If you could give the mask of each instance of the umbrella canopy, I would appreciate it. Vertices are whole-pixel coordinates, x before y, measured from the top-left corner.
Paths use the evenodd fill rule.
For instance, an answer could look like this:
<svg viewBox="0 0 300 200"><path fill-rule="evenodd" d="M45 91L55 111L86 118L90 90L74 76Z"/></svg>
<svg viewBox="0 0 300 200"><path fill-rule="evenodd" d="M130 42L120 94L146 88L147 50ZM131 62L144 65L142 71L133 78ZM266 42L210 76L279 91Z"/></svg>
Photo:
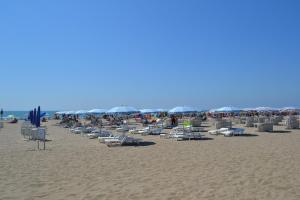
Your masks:
<svg viewBox="0 0 300 200"><path fill-rule="evenodd" d="M193 113L197 112L197 110L191 107L186 106L182 106L180 107L175 107L167 112L170 114L183 113Z"/></svg>
<svg viewBox="0 0 300 200"><path fill-rule="evenodd" d="M110 109L110 110L107 111L108 114L125 113L139 113L140 111L133 107L127 106L118 106L120 107L115 107Z"/></svg>
<svg viewBox="0 0 300 200"><path fill-rule="evenodd" d="M9 115L5 118L10 119L12 119L16 117L13 115Z"/></svg>
<svg viewBox="0 0 300 200"><path fill-rule="evenodd" d="M75 115L76 113L76 111L67 111L63 114L70 115Z"/></svg>
<svg viewBox="0 0 300 200"><path fill-rule="evenodd" d="M62 115L66 113L68 111L58 111L60 112L56 112L55 114Z"/></svg>
<svg viewBox="0 0 300 200"><path fill-rule="evenodd" d="M231 112L237 112L241 111L241 109L234 107L220 107L222 108L214 109L210 110L210 112L224 112L222 113Z"/></svg>
<svg viewBox="0 0 300 200"><path fill-rule="evenodd" d="M262 112L267 112L278 111L278 109L269 107L259 107L255 108L255 111Z"/></svg>
<svg viewBox="0 0 300 200"><path fill-rule="evenodd" d="M168 112L168 110L167 109L163 109L159 108L160 109L155 109L157 113L158 112Z"/></svg>
<svg viewBox="0 0 300 200"><path fill-rule="evenodd" d="M247 112L251 111L255 111L255 108L245 108L241 110Z"/></svg>
<svg viewBox="0 0 300 200"><path fill-rule="evenodd" d="M143 114L149 114L159 112L155 109L142 109L139 111Z"/></svg>
<svg viewBox="0 0 300 200"><path fill-rule="evenodd" d="M281 108L280 111L281 112L299 112L300 110L299 108L293 107L283 107L285 108Z"/></svg>
<svg viewBox="0 0 300 200"><path fill-rule="evenodd" d="M88 111L86 110L79 110L74 113L78 115L83 115L88 113Z"/></svg>
<svg viewBox="0 0 300 200"><path fill-rule="evenodd" d="M107 112L107 110L105 109L93 109L89 111L86 113L93 114L103 114Z"/></svg>

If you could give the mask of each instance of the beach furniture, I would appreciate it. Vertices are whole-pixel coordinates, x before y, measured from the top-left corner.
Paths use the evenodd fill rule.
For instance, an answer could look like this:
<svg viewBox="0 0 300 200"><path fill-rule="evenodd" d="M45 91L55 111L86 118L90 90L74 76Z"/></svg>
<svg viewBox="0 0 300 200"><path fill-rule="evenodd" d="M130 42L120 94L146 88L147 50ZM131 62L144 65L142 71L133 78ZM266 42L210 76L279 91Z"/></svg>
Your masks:
<svg viewBox="0 0 300 200"><path fill-rule="evenodd" d="M286 127L286 129L299 129L299 122L297 117L295 116L289 116L286 121L285 123Z"/></svg>
<svg viewBox="0 0 300 200"><path fill-rule="evenodd" d="M154 125L149 125L149 126L140 130L138 130L138 133L142 135L160 135L163 130L163 129Z"/></svg>
<svg viewBox="0 0 300 200"><path fill-rule="evenodd" d="M230 128L219 128L221 129L212 130L208 131L209 134L214 135L221 135L222 133L222 132L230 130Z"/></svg>
<svg viewBox="0 0 300 200"><path fill-rule="evenodd" d="M81 133L84 128L85 127L77 127L76 128L72 128L71 127L70 132L76 134L81 134Z"/></svg>
<svg viewBox="0 0 300 200"><path fill-rule="evenodd" d="M128 124L124 124L119 127L115 129L117 130L115 131L121 132L125 132L129 131L129 127Z"/></svg>
<svg viewBox="0 0 300 200"><path fill-rule="evenodd" d="M169 138L179 140L190 140L201 139L202 137L201 133L199 132L193 132L189 129L185 129L184 127L174 127L170 133L171 134L161 134L160 136L163 138Z"/></svg>
<svg viewBox="0 0 300 200"><path fill-rule="evenodd" d="M232 128L226 131L222 131L221 134L225 136L225 137L238 136L244 135L244 129L240 128Z"/></svg>
<svg viewBox="0 0 300 200"><path fill-rule="evenodd" d="M252 117L248 117L246 118L245 127L254 127L254 118Z"/></svg>
<svg viewBox="0 0 300 200"><path fill-rule="evenodd" d="M256 123L254 124L257 129L258 132L272 132L273 130L273 123Z"/></svg>
<svg viewBox="0 0 300 200"><path fill-rule="evenodd" d="M110 138L104 139L104 143L108 146L110 147L112 146L116 146L133 145L139 145L140 142L142 142L142 139L131 137L123 135L118 137L112 138Z"/></svg>
<svg viewBox="0 0 300 200"><path fill-rule="evenodd" d="M90 139L95 139L101 137L108 137L112 135L110 132L102 130L94 130L96 131L92 131L92 132L87 134L87 137Z"/></svg>
<svg viewBox="0 0 300 200"><path fill-rule="evenodd" d="M217 121L216 121L214 125L215 127L215 129L226 128L231 128L232 126L232 122L231 121L223 120L219 120Z"/></svg>
<svg viewBox="0 0 300 200"><path fill-rule="evenodd" d="M209 134L214 135L224 135L225 137L236 136L240 136L244 134L244 129L240 128L220 128L222 129L213 130L209 131Z"/></svg>

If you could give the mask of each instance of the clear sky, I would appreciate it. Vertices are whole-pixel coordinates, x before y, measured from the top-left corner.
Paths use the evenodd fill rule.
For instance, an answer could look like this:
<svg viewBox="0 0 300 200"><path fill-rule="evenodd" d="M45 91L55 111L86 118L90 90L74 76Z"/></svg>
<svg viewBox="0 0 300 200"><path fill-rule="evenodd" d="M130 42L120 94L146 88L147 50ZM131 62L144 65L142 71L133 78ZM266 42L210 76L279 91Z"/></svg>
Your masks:
<svg viewBox="0 0 300 200"><path fill-rule="evenodd" d="M100 0L64 0L26 1L2 0L0 6L0 106L7 110L26 110L40 104L44 110L57 110L103 108L121 105L130 105L139 108L170 108L177 105L187 105L205 109L231 105L239 107L270 106L276 107L289 106L300 106L300 1L294 0L180 0L108 0L104 1Z"/></svg>

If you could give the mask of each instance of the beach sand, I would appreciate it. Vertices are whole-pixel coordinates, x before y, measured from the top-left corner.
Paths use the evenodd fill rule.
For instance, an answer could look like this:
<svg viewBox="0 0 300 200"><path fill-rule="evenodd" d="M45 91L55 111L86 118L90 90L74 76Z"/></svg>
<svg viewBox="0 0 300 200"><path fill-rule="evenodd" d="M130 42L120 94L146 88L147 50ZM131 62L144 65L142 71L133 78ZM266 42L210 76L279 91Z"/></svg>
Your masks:
<svg viewBox="0 0 300 200"><path fill-rule="evenodd" d="M300 199L300 129L285 133L256 133L254 128L247 129L247 132L259 136L237 137L211 136L206 132L206 136L212 140L188 141L175 141L167 139L162 139L157 136L136 136L142 138L146 141L153 142L143 146L135 147L109 147L94 140L68 133L68 130L54 125L55 121L51 121L47 123L50 142L46 144L47 151L38 151L36 142L24 141L20 133L20 124L6 124L0 131L0 200L21 199L27 200L38 199L52 199L59 200L90 199L94 200L105 199L173 199L248 199L293 200ZM277 130L283 130L283 127L276 127Z"/></svg>

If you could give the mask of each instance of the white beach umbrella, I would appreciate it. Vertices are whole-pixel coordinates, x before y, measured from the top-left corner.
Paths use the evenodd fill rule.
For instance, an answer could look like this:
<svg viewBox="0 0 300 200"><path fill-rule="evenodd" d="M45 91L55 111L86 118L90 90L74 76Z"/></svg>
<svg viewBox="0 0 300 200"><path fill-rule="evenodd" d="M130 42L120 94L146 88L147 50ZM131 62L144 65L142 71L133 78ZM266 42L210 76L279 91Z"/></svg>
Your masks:
<svg viewBox="0 0 300 200"><path fill-rule="evenodd" d="M156 112L168 112L168 110L167 109L163 109L159 108L160 109L155 109Z"/></svg>
<svg viewBox="0 0 300 200"><path fill-rule="evenodd" d="M285 108L281 108L280 111L283 112L296 112L300 110L299 108L293 107L283 107Z"/></svg>
<svg viewBox="0 0 300 200"><path fill-rule="evenodd" d="M142 109L139 111L143 114L149 114L159 112L155 109Z"/></svg>
<svg viewBox="0 0 300 200"><path fill-rule="evenodd" d="M169 114L184 113L194 113L198 111L194 108L186 106L177 106L179 107L175 107L168 111Z"/></svg>
<svg viewBox="0 0 300 200"><path fill-rule="evenodd" d="M241 110L247 112L251 111L255 111L255 108L245 108Z"/></svg>
<svg viewBox="0 0 300 200"><path fill-rule="evenodd" d="M267 112L278 111L278 109L269 107L259 107L255 108L255 111L262 112Z"/></svg>
<svg viewBox="0 0 300 200"><path fill-rule="evenodd" d="M103 114L107 112L107 110L105 109L93 109L87 112L90 114Z"/></svg>
<svg viewBox="0 0 300 200"><path fill-rule="evenodd" d="M67 111L63 114L70 115L75 115L76 113L76 111Z"/></svg>
<svg viewBox="0 0 300 200"><path fill-rule="evenodd" d="M234 107L222 107L220 108L211 110L211 112L225 112L223 113L230 112L237 112L241 111L241 109Z"/></svg>
<svg viewBox="0 0 300 200"><path fill-rule="evenodd" d="M117 106L119 107L114 107L107 111L106 113L111 114L118 114L118 113L122 114L123 112L123 114L127 113L125 114L129 113L127 114L132 113L137 113L141 112L137 109L133 107L129 106Z"/></svg>
<svg viewBox="0 0 300 200"><path fill-rule="evenodd" d="M74 113L78 115L83 115L88 113L88 111L86 110L79 110Z"/></svg>
<svg viewBox="0 0 300 200"><path fill-rule="evenodd" d="M62 115L66 113L66 111L58 111L60 112L56 112L55 114Z"/></svg>

